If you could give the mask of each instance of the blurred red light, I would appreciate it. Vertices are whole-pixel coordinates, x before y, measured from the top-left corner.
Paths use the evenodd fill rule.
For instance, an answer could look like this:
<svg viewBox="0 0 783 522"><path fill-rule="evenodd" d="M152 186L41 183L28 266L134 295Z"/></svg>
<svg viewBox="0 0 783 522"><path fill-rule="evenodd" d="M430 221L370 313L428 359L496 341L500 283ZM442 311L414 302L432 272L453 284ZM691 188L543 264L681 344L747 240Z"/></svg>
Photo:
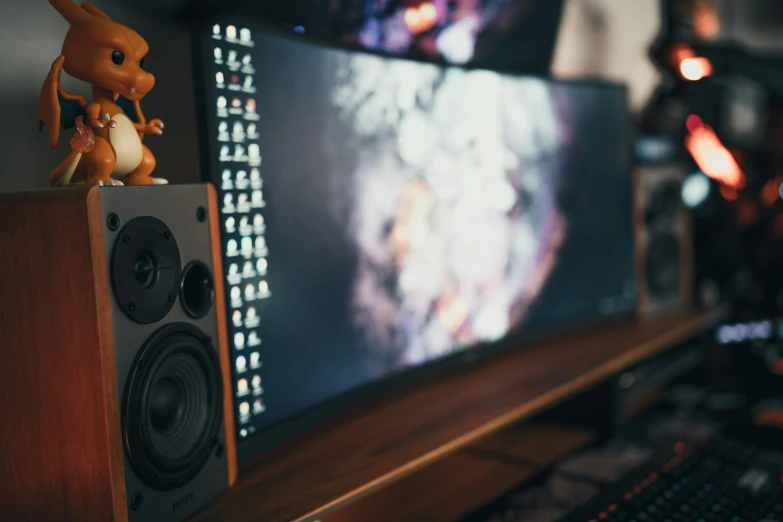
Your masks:
<svg viewBox="0 0 783 522"><path fill-rule="evenodd" d="M699 120L689 118L686 122L689 132L685 140L686 147L696 163L704 174L735 191L742 189L745 185L745 176L741 169L732 155L719 139L713 129Z"/></svg>
<svg viewBox="0 0 783 522"><path fill-rule="evenodd" d="M692 114L687 117L686 122L686 127L688 131L692 133L696 132L703 127L703 122L699 116Z"/></svg>
<svg viewBox="0 0 783 522"><path fill-rule="evenodd" d="M719 190L722 196L728 201L734 201L738 199L738 192L726 186L721 186Z"/></svg>
<svg viewBox="0 0 783 522"><path fill-rule="evenodd" d="M768 206L774 205L781 197L780 192L781 185L783 182L783 177L779 176L767 181L763 187L761 193L761 199L764 204Z"/></svg>
<svg viewBox="0 0 783 522"><path fill-rule="evenodd" d="M677 67L683 60L696 57L696 55L692 48L686 44L676 44L671 48L670 55L670 59Z"/></svg>

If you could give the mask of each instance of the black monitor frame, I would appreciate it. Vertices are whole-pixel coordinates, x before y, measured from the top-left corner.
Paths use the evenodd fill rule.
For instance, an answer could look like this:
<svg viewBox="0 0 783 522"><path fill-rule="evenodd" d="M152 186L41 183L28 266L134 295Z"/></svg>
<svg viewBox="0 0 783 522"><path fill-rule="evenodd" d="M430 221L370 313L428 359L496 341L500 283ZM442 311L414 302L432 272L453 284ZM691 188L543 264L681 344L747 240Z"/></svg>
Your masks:
<svg viewBox="0 0 783 522"><path fill-rule="evenodd" d="M499 342L475 346L420 365L406 368L401 372L361 385L304 410L244 439L236 437L239 463L251 460L275 448L302 438L309 438L332 425L359 415L365 410L386 401L393 400L394 396L465 370L509 351L523 348L547 339L573 333L585 328L627 323L635 317L635 308L626 312L601 318L571 321L567 324L534 329L523 334L524 339L504 339ZM217 166L218 146L210 130L217 128L216 112L206 109L214 104L207 98L212 81L209 69L211 63L210 30L214 24L231 24L300 42L304 40L311 44L334 49L346 50L388 58L434 64L440 67L485 70L481 67L454 65L442 62L404 57L354 46L339 45L319 39L305 38L273 26L235 17L222 17L192 27L192 44L196 110L198 124L199 152L203 181L214 183L213 175ZM602 81L563 80L505 70L493 70L504 75L540 78L552 83L575 85L590 85L622 90L627 104L628 90L624 84ZM630 115L628 115L628 137L625 145L629 187L629 201L631 197L631 161L633 146ZM218 303L230 310L229 298L226 292L226 303ZM236 381L236 369L231 365L232 380ZM221 242L221 257L225 260ZM221 237L225 233L221 225Z"/></svg>

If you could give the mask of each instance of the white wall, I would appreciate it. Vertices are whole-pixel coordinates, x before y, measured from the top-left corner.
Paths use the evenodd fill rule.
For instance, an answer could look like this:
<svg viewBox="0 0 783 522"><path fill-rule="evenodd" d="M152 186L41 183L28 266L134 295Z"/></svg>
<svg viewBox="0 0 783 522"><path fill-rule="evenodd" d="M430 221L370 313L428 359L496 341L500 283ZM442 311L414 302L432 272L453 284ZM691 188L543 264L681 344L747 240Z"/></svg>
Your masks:
<svg viewBox="0 0 783 522"><path fill-rule="evenodd" d="M630 105L633 111L638 112L651 96L661 77L648 57L648 50L658 33L660 24L659 0L566 0L560 32L557 41L552 71L555 76L565 78L603 78L625 83L629 86Z"/></svg>

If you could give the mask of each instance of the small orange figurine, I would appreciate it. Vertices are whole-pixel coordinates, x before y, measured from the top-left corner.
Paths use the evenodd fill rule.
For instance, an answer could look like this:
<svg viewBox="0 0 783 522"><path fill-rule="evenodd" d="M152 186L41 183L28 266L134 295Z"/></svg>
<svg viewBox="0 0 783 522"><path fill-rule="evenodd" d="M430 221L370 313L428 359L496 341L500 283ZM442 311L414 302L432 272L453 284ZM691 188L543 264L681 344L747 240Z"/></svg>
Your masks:
<svg viewBox="0 0 783 522"><path fill-rule="evenodd" d="M144 58L149 49L145 40L133 30L115 22L88 1L80 5L68 0L50 0L51 4L70 24L60 55L54 62L43 86L38 105L38 117L39 131L45 123L49 128L50 145L53 149L59 141L60 125L67 130L78 125L77 133L71 141L73 151L64 162L50 174L51 186L61 186L74 184L101 185L134 185L167 184L165 179L151 177L157 161L142 141L145 134L162 134L164 125L158 118L147 122L140 106L140 100L155 86L154 76L143 70ZM83 96L67 93L60 87L61 70L73 77L90 84L92 88L92 102L88 104Z"/></svg>

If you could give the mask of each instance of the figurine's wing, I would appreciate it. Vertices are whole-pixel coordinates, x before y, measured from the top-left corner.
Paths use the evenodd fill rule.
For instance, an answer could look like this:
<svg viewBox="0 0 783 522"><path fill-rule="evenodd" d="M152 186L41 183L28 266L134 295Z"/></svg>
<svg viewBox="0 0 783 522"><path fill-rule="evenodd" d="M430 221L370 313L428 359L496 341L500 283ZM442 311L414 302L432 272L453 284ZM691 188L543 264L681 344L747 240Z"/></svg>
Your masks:
<svg viewBox="0 0 783 522"><path fill-rule="evenodd" d="M59 89L58 92L58 99L60 103L61 111L60 123L63 129L70 129L76 127L75 120L80 116L86 117L85 108L86 101L81 95L73 95Z"/></svg>
<svg viewBox="0 0 783 522"><path fill-rule="evenodd" d="M67 129L74 127L76 118L84 112L83 108L87 101L81 96L68 93L62 90L59 82L65 57L61 55L54 61L42 88L37 109L37 119L39 131L42 131L44 123L49 127L50 147L55 148L59 139L60 127Z"/></svg>

